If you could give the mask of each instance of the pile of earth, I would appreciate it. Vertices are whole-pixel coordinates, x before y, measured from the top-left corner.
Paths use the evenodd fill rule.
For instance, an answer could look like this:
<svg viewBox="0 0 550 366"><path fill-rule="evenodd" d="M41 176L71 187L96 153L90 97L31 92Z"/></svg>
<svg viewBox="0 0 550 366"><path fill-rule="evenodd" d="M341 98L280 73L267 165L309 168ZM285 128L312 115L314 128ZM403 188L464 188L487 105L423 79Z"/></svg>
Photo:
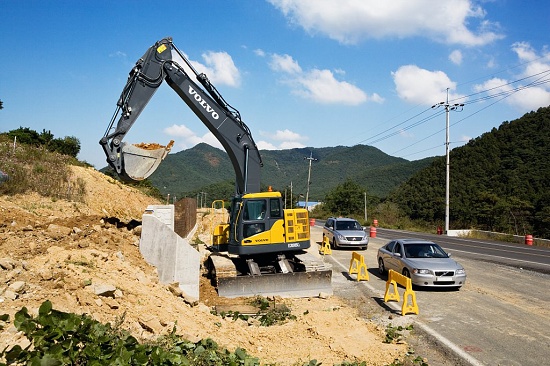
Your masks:
<svg viewBox="0 0 550 366"><path fill-rule="evenodd" d="M407 354L406 344L384 343L386 329L360 317L356 310L337 297L298 299L274 299L277 303L285 304L296 318L285 323L267 327L250 321L238 320L211 314L213 307L222 304L244 304L251 299L224 299L217 297L207 281L201 281L201 298L198 304L188 304L166 284L159 283L156 270L143 259L139 251L140 219L147 205L161 203L90 168L71 167L74 177L85 182L86 192L83 202L72 202L43 197L33 194L0 197L0 314L10 314L10 321L0 327L0 349L17 344L25 346L29 343L13 325L13 315L24 306L34 315L45 300L51 300L55 309L78 314L86 314L103 323L113 323L124 318L123 326L140 339L150 339L169 332L176 326L177 333L192 341L209 338L232 351L239 346L266 363L282 365L293 365L306 363L313 359L326 365L348 362L365 361L367 365L387 365ZM199 213L196 235L206 242L208 237L207 226L201 221L206 216Z"/></svg>

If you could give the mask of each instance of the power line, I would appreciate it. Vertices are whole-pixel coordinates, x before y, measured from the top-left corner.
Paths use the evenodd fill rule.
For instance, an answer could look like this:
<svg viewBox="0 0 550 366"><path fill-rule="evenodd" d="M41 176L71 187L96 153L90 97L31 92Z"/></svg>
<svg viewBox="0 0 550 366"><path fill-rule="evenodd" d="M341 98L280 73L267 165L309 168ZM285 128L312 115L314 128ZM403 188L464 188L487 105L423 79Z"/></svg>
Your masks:
<svg viewBox="0 0 550 366"><path fill-rule="evenodd" d="M470 94L469 96L457 98L448 102L455 101L476 95L487 93L493 90L505 87L509 85L541 75L542 76L528 84L505 91L500 92L495 94L464 102L463 104L466 105L472 104L501 97L496 102L489 105L461 120L459 122L476 114L484 110L498 102L517 92L525 89L542 85L550 82L550 79L542 79L550 74L550 69L544 71L510 82L499 85L485 90ZM414 128L440 115L445 112L437 113L409 125L397 131L388 134L388 132L421 115L430 109L427 109L379 133L359 142L360 143L369 142L367 143L374 144L387 139L407 130ZM442 131L441 130L415 143L408 146L409 147L414 145ZM376 137L386 134L378 139L372 140ZM397 151L405 149L403 148Z"/></svg>

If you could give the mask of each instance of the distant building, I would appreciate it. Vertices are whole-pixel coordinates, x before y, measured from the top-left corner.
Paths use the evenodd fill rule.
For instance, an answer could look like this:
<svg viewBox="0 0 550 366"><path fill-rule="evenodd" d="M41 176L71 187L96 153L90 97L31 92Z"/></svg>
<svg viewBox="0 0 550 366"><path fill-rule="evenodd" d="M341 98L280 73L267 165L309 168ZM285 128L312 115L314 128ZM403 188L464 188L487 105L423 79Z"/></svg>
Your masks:
<svg viewBox="0 0 550 366"><path fill-rule="evenodd" d="M307 210L310 211L316 206L319 204L323 203L322 202L314 201L308 201L307 206ZM299 208L304 208L305 206L305 201L298 201L296 206Z"/></svg>

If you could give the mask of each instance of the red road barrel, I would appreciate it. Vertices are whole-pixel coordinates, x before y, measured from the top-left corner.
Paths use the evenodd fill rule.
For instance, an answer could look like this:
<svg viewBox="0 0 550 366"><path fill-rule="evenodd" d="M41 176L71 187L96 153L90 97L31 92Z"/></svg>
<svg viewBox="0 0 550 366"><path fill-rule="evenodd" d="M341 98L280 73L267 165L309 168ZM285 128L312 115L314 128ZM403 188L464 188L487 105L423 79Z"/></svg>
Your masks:
<svg viewBox="0 0 550 366"><path fill-rule="evenodd" d="M527 245L531 245L529 246L533 245L533 236L529 234L525 236L525 244Z"/></svg>
<svg viewBox="0 0 550 366"><path fill-rule="evenodd" d="M310 218L309 222L310 220L310 226L315 226L315 218Z"/></svg>
<svg viewBox="0 0 550 366"><path fill-rule="evenodd" d="M372 226L370 228L370 237L375 238L376 238L376 227Z"/></svg>
<svg viewBox="0 0 550 366"><path fill-rule="evenodd" d="M374 219L373 222L374 227L377 227L378 225L378 220L376 219Z"/></svg>

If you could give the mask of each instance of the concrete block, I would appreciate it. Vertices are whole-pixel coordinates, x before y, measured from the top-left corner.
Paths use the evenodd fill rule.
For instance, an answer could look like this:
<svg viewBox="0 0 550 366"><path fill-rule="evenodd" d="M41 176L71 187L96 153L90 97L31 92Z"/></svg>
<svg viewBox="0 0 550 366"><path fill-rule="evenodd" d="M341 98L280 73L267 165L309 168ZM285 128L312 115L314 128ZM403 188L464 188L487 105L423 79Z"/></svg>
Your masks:
<svg viewBox="0 0 550 366"><path fill-rule="evenodd" d="M183 239L157 217L147 213L142 216L142 231L140 243L140 251L144 258L148 263L157 267L160 283L167 284L178 282L181 289L185 294L199 299L200 259L200 253L190 245L187 239Z"/></svg>

